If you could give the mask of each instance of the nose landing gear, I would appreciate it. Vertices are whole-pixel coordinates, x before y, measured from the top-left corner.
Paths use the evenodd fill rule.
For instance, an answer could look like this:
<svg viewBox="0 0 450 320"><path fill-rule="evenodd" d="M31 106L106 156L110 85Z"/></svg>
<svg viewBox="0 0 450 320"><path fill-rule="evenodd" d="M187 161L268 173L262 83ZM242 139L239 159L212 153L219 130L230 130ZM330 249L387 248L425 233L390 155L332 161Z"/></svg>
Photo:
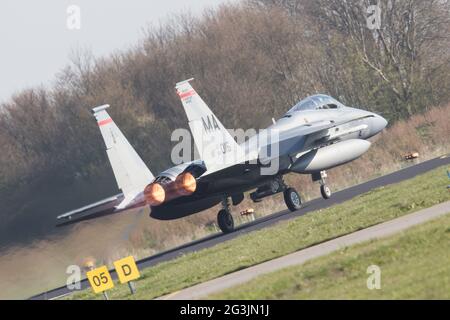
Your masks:
<svg viewBox="0 0 450 320"><path fill-rule="evenodd" d="M321 194L324 199L328 199L332 196L332 192L330 188L326 183L327 174L326 171L320 171L320 172L312 174L312 178L313 182L319 181Z"/></svg>
<svg viewBox="0 0 450 320"><path fill-rule="evenodd" d="M330 188L325 184L322 184L320 188L321 194L324 199L329 199L331 197L332 193Z"/></svg>

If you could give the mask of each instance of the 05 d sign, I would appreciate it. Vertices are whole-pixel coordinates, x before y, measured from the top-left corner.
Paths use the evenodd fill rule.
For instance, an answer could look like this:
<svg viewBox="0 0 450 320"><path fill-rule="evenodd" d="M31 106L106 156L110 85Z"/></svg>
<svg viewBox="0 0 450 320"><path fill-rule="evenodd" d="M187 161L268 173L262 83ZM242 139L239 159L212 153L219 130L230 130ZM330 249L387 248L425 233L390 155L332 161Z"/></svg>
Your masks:
<svg viewBox="0 0 450 320"><path fill-rule="evenodd" d="M114 284L110 274L106 266L103 266L96 269L94 269L90 271L86 274L90 284L93 289L94 293L100 293L113 288Z"/></svg>

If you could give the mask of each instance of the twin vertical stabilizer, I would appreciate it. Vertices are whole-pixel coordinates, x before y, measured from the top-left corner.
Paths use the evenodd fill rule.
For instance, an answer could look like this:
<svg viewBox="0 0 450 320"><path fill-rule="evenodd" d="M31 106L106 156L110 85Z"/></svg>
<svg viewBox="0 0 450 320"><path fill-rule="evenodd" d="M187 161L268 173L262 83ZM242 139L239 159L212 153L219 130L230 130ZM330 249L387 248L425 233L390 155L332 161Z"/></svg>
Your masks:
<svg viewBox="0 0 450 320"><path fill-rule="evenodd" d="M137 192L142 192L146 186L154 180L154 176L125 137L106 111L109 105L104 105L91 109L96 119L106 146L106 151L114 173L118 186L122 191L126 197L134 195Z"/></svg>
<svg viewBox="0 0 450 320"><path fill-rule="evenodd" d="M241 162L244 157L244 153L242 149L236 142L229 132L228 132L203 100L192 87L189 82L194 79L190 79L185 81L181 82L176 85L177 93L180 98L186 113L191 131L198 151L207 168L207 174L217 171L234 164Z"/></svg>

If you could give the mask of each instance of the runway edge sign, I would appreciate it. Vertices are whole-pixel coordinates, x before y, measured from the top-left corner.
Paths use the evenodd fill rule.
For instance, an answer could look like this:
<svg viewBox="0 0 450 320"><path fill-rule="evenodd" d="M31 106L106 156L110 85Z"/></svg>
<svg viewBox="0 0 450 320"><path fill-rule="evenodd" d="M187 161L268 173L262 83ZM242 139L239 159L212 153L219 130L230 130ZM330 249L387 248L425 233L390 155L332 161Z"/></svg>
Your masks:
<svg viewBox="0 0 450 320"><path fill-rule="evenodd" d="M139 278L140 276L139 270L133 257L134 256L128 256L128 257L118 260L113 263L120 283L124 284L127 283L129 287L132 294L134 294L136 290L133 281ZM102 293L105 297L105 299L109 299L108 298L106 291L114 287L114 283L111 276L110 272L106 266L102 266L96 269L92 269L86 273L88 280L95 294Z"/></svg>
<svg viewBox="0 0 450 320"><path fill-rule="evenodd" d="M119 280L122 284L138 279L140 275L138 268L133 257L134 256L130 256L125 258L118 260L113 263L118 276Z"/></svg>
<svg viewBox="0 0 450 320"><path fill-rule="evenodd" d="M98 268L90 270L86 274L90 284L95 294L100 293L101 293L113 288L114 284L111 276L106 266L103 266Z"/></svg>

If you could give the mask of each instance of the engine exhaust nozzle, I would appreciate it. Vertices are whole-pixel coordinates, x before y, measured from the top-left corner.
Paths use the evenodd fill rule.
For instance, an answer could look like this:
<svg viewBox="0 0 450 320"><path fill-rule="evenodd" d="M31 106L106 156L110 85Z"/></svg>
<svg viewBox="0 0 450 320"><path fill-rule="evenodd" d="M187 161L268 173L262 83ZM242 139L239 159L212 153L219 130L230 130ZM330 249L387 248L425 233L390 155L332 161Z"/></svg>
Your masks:
<svg viewBox="0 0 450 320"><path fill-rule="evenodd" d="M181 174L173 181L163 184L156 182L149 185L144 189L144 194L147 204L155 207L160 205L168 201L175 199L179 197L186 196L190 195L195 192L197 187L197 183L195 177L191 173L187 172Z"/></svg>
<svg viewBox="0 0 450 320"><path fill-rule="evenodd" d="M162 185L158 183L152 183L147 186L144 190L144 196L146 201L148 205L153 206L158 206L165 202L166 197L166 193Z"/></svg>

